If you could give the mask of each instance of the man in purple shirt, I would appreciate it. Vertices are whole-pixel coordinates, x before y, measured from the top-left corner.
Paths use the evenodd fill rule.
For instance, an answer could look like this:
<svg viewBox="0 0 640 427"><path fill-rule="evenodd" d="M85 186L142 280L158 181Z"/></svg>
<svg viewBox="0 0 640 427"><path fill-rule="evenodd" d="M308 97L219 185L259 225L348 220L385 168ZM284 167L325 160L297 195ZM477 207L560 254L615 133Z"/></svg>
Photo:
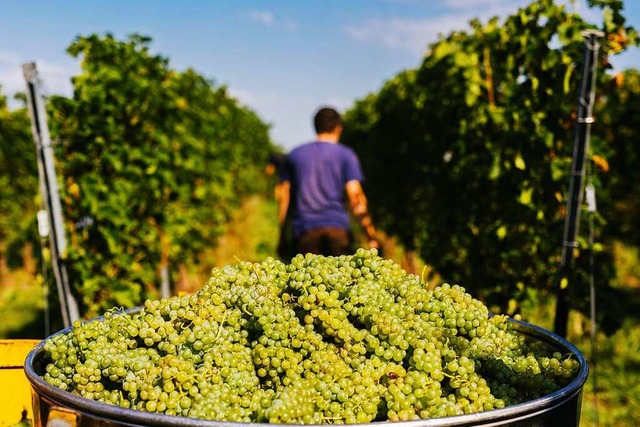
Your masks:
<svg viewBox="0 0 640 427"><path fill-rule="evenodd" d="M369 247L379 247L374 228L367 210L367 201L361 185L363 176L358 158L351 148L338 144L342 129L342 120L340 114L334 109L324 107L315 114L314 123L317 136L315 141L305 144L294 149L287 157L282 177L283 195L279 204L279 221L282 234L284 222L288 212L292 221L294 245L296 253L312 253L335 256L353 253L349 214L345 206L345 194L348 200L351 211L359 221L369 241Z"/></svg>

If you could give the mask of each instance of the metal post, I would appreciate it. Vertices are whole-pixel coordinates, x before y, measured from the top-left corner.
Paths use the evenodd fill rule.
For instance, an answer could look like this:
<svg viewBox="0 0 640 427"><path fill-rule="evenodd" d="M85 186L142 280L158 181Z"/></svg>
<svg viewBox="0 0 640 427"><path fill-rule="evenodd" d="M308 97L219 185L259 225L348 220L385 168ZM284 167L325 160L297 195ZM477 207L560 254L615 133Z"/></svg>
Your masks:
<svg viewBox="0 0 640 427"><path fill-rule="evenodd" d="M585 171L585 160L589 145L591 123L593 123L592 110L594 99L598 51L600 46L599 38L605 35L601 31L589 30L582 33L585 38L585 52L582 79L577 108L576 129L567 203L567 215L565 221L560 269L560 277L557 295L556 313L554 323L554 332L561 336L566 337L569 310L568 291L569 282L574 260L574 251L578 246L577 238L582 200L582 184Z"/></svg>
<svg viewBox="0 0 640 427"><path fill-rule="evenodd" d="M171 298L170 279L170 274L168 265L161 265L161 298Z"/></svg>
<svg viewBox="0 0 640 427"><path fill-rule="evenodd" d="M27 87L27 98L34 140L36 146L41 194L49 217L50 231L51 260L60 302L63 321L65 327L70 326L74 320L79 319L79 315L77 303L70 289L65 263L62 257L66 250L66 243L62 213L58 191L57 179L54 167L53 152L46 117L46 113L43 100L40 91L40 84L35 63L25 63L22 67Z"/></svg>

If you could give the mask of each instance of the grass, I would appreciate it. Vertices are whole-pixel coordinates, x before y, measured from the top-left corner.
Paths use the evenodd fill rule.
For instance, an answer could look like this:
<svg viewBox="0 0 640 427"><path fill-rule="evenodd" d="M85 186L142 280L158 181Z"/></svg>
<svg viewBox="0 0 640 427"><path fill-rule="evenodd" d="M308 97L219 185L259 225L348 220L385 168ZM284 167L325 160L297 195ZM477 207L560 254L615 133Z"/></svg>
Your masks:
<svg viewBox="0 0 640 427"><path fill-rule="evenodd" d="M629 320L613 335L608 337L603 334L598 334L597 341L597 358L593 357L592 345L589 339L584 337L575 340L577 345L589 359L590 369L590 375L584 388L581 426L586 427L598 426L603 427L615 426L628 427L640 425L640 324L636 321Z"/></svg>
<svg viewBox="0 0 640 427"><path fill-rule="evenodd" d="M3 281L0 287L0 338L44 338L44 327L45 289L40 275L31 274L22 270L4 271L2 277ZM37 324L42 324L42 328L30 328L25 326Z"/></svg>

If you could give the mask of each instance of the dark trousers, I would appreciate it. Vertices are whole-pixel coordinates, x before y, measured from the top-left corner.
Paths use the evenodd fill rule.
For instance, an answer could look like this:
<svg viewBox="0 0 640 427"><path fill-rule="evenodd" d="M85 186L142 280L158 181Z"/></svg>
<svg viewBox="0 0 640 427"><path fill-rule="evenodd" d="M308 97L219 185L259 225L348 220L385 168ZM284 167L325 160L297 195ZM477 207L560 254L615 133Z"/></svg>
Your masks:
<svg viewBox="0 0 640 427"><path fill-rule="evenodd" d="M309 230L294 240L296 252L303 254L310 253L331 256L347 255L352 253L352 237L349 231L342 228L334 227L322 227Z"/></svg>

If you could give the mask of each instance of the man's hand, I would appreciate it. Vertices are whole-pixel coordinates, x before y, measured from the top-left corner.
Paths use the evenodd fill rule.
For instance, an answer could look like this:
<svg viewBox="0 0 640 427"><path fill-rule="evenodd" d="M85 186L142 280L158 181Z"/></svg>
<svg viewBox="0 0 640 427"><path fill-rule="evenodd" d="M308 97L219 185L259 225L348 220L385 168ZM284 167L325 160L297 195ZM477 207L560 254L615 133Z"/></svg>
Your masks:
<svg viewBox="0 0 640 427"><path fill-rule="evenodd" d="M346 190L352 212L359 222L368 239L370 248L380 248L380 244L376 237L376 232L368 213L367 200L359 181L353 180L346 183Z"/></svg>

